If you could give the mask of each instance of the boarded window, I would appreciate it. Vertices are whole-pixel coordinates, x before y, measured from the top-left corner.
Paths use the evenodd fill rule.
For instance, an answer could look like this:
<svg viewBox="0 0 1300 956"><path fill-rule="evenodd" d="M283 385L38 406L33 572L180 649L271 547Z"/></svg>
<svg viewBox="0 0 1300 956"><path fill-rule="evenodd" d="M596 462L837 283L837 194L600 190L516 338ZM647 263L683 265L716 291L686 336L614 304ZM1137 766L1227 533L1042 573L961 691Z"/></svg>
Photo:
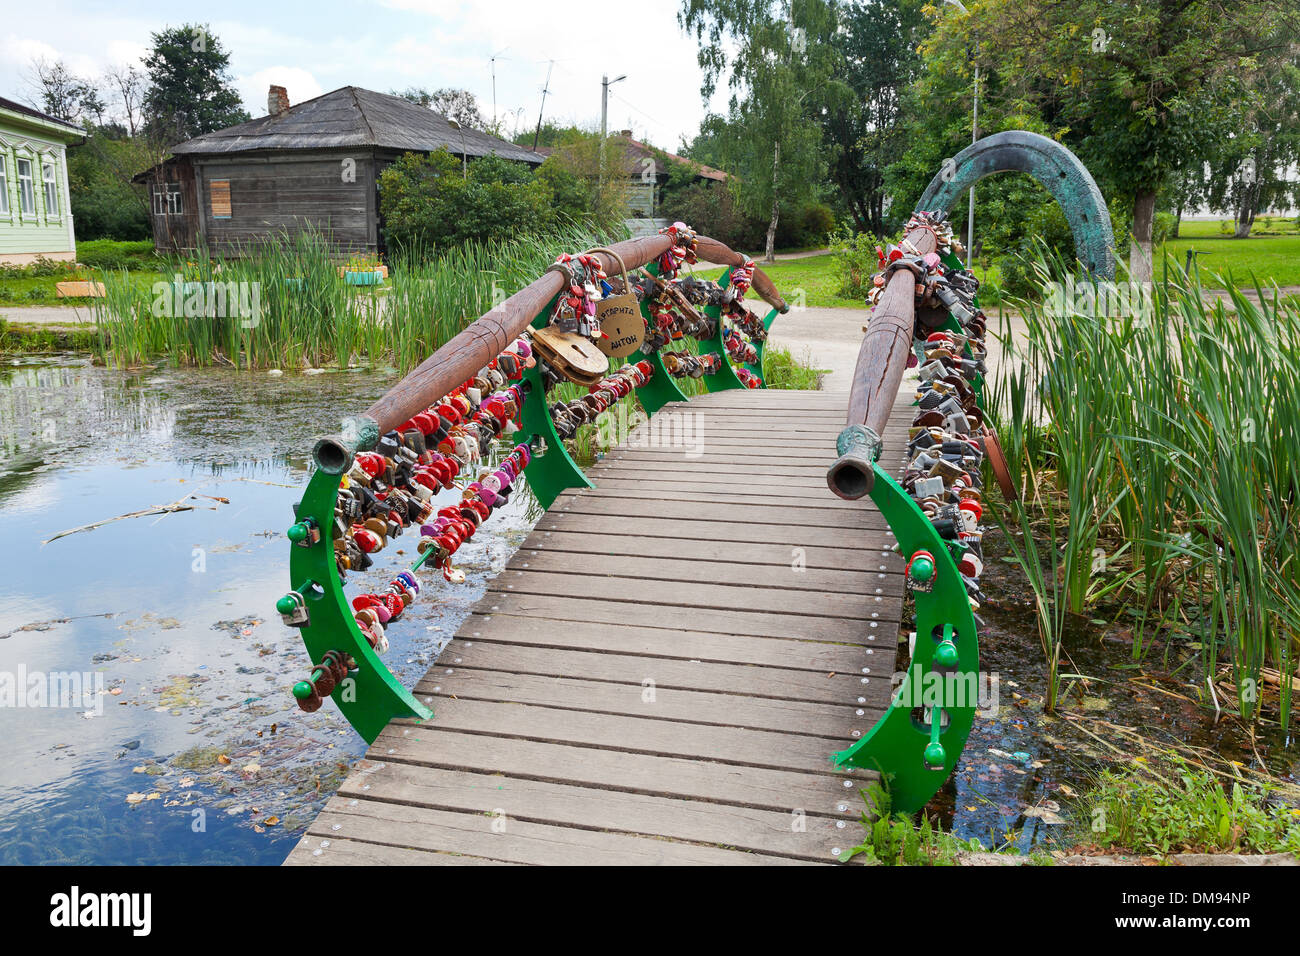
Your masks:
<svg viewBox="0 0 1300 956"><path fill-rule="evenodd" d="M227 219L231 218L230 184L228 180L210 182L210 203L212 219Z"/></svg>

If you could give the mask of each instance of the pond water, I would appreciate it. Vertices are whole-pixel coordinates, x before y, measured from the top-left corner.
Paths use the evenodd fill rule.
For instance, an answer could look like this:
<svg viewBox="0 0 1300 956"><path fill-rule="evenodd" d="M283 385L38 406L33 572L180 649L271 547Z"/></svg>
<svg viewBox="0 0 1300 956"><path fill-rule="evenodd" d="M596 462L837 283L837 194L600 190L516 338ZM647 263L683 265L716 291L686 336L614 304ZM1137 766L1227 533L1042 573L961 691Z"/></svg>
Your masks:
<svg viewBox="0 0 1300 956"><path fill-rule="evenodd" d="M312 440L383 393L398 375L359 371L277 377L224 370L106 371L77 356L7 360L0 372L0 674L19 682L18 706L0 707L0 863L279 863L365 744L330 705L311 715L299 712L288 690L309 664L300 636L276 616L273 602L288 588L286 530L308 476ZM436 583L390 631L389 666L412 687L530 527L525 497L515 496L457 555L469 581L459 588ZM120 520L41 544L64 530L180 500L190 493L195 510ZM376 556L395 572L414 558L415 537L408 533Z"/></svg>
<svg viewBox="0 0 1300 956"><path fill-rule="evenodd" d="M6 360L0 374L0 679L79 677L90 698L29 700L45 706L0 706L0 863L279 863L366 746L330 704L313 714L299 712L288 690L309 664L298 633L280 623L273 602L288 588L286 529L310 472L308 451L315 437L336 427L339 416L360 411L393 384L397 372L354 371L277 377L226 370L106 370L72 355ZM1093 773L1121 761L1068 720L1042 714L1043 660L1019 572L1001 563L991 535L981 664L999 677L998 708L977 721L958 771L931 806L958 836L1027 849L1061 841L1077 795ZM1192 742L1248 764L1255 748L1236 726L1187 701L1138 693L1122 632L1079 628L1068 643L1074 670L1096 677L1065 709L1080 719L1143 727L1155 739ZM468 582L455 588L428 574L422 599L391 630L387 662L408 687L415 684L531 527L527 498L517 495L458 554ZM1297 781L1297 755L1276 737L1255 742L1277 776ZM179 500L193 493L194 511L128 518L45 542L62 531ZM408 535L381 552L377 565L395 571L412 560L415 538Z"/></svg>

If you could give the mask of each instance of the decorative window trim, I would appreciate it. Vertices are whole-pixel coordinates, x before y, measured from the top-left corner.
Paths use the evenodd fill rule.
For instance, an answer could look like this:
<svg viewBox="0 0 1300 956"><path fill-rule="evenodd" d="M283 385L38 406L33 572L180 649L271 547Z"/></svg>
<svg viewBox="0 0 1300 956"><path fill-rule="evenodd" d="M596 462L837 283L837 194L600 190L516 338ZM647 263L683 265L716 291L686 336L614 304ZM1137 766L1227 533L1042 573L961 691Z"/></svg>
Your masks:
<svg viewBox="0 0 1300 956"><path fill-rule="evenodd" d="M10 179L8 165L8 149L0 149L0 180L4 181L0 193L3 197L3 202L0 208L0 218L7 219L9 223L13 224L14 205L9 194Z"/></svg>
<svg viewBox="0 0 1300 956"><path fill-rule="evenodd" d="M17 197L18 217L20 223L40 223L40 218L36 207L34 166L36 162L35 155L29 152L25 155L15 150L15 179L17 187ZM32 207L30 214L24 206L23 182L24 178L20 169L23 163L27 163L29 172L26 178L31 186Z"/></svg>
<svg viewBox="0 0 1300 956"><path fill-rule="evenodd" d="M63 215L62 205L60 201L59 181L57 163L57 156L46 154L40 161L42 193L42 207L46 223L58 223L62 221ZM53 197L53 212L51 212L51 193ZM47 179L46 173L48 169L49 175Z"/></svg>

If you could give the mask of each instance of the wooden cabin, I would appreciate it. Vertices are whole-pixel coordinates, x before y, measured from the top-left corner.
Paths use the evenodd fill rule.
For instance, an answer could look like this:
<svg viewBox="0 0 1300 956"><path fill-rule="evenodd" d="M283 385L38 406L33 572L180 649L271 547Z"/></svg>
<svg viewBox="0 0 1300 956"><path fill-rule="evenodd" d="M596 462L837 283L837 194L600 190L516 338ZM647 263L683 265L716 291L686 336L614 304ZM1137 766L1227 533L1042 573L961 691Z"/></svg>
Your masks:
<svg viewBox="0 0 1300 956"><path fill-rule="evenodd" d="M482 131L452 126L444 116L402 98L348 86L290 107L285 88L271 85L268 97L268 115L177 144L168 160L134 178L148 188L155 245L161 253L205 247L211 252L230 255L279 233L313 227L327 231L340 254L383 252L383 225L378 203L377 178L384 168L406 152L431 152L444 147L457 157L475 158L492 154L538 166L545 157Z"/></svg>

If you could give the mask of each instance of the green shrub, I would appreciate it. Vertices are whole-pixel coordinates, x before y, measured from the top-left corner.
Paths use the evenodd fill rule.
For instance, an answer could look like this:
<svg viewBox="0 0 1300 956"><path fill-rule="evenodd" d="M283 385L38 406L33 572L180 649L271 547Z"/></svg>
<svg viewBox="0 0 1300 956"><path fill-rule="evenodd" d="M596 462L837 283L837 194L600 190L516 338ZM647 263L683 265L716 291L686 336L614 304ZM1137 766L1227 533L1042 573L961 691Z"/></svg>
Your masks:
<svg viewBox="0 0 1300 956"><path fill-rule="evenodd" d="M660 208L660 217L685 222L703 234L715 239L736 250L756 250L764 245L766 224L746 215L735 202L735 197L729 185L725 183L702 181L666 193Z"/></svg>
<svg viewBox="0 0 1300 956"><path fill-rule="evenodd" d="M77 262L92 268L112 270L120 269L141 270L151 270L159 268L164 261L156 256L152 240L119 241L108 239L99 239L77 243Z"/></svg>
<svg viewBox="0 0 1300 956"><path fill-rule="evenodd" d="M837 294L846 298L865 298L872 286L872 277L879 269L878 246L883 246L883 240L864 232L856 233L846 224L843 231L830 235L830 250L839 282Z"/></svg>
<svg viewBox="0 0 1300 956"><path fill-rule="evenodd" d="M17 279L56 276L74 271L74 263L58 260L53 260L39 254L33 262L23 265L0 263L0 279Z"/></svg>
<svg viewBox="0 0 1300 956"><path fill-rule="evenodd" d="M1266 791L1234 781L1230 785L1180 760L1175 760L1167 777L1148 771L1126 773L1104 772L1094 790L1086 797L1097 845L1128 848L1138 852L1164 854L1183 851L1268 853L1285 852L1300 854L1300 814L1289 806L1268 803Z"/></svg>
<svg viewBox="0 0 1300 956"><path fill-rule="evenodd" d="M780 218L776 237L776 247L789 249L794 248L819 247L826 243L830 235L835 229L834 213L825 203L812 202Z"/></svg>
<svg viewBox="0 0 1300 956"><path fill-rule="evenodd" d="M1157 212L1154 217L1152 231L1153 245L1158 248L1172 237L1178 220L1174 214L1167 212Z"/></svg>
<svg viewBox="0 0 1300 956"><path fill-rule="evenodd" d="M406 153L379 175L380 208L385 220L385 236L394 249L432 249L472 241L502 240L522 233L536 234L552 227L558 219L551 205L551 188L521 164L491 156L474 160L464 173L462 162L444 148L429 154Z"/></svg>

